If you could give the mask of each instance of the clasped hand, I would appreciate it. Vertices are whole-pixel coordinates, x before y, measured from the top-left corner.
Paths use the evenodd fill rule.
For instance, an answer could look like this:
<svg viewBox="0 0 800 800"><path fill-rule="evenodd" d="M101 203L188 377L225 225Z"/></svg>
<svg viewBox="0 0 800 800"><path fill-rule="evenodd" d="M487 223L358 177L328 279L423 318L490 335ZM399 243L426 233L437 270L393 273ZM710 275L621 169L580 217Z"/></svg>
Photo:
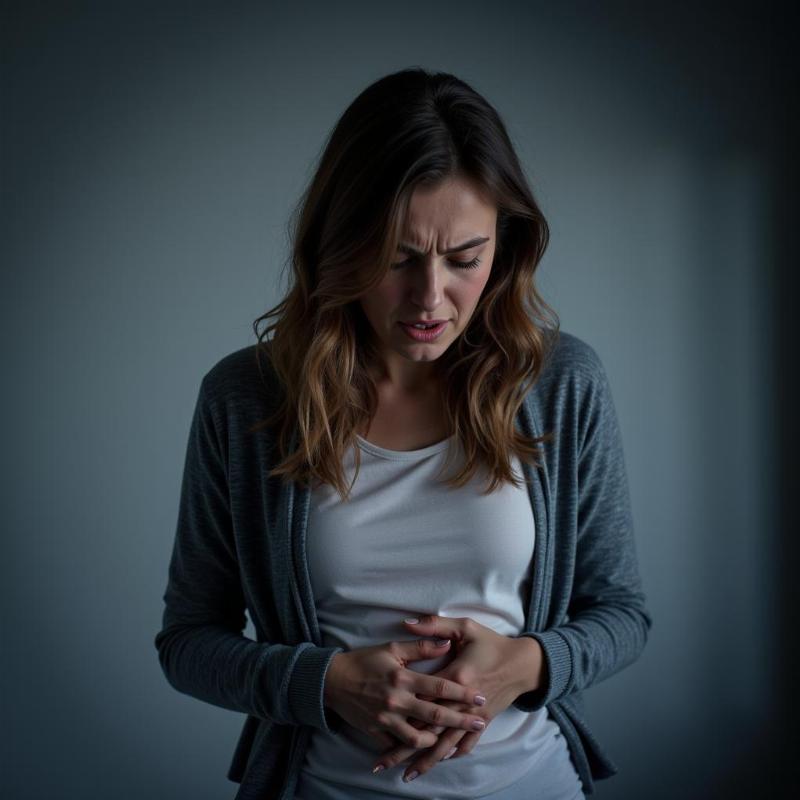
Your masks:
<svg viewBox="0 0 800 800"><path fill-rule="evenodd" d="M405 629L421 636L452 640L447 652L453 659L434 675L468 686L477 686L487 702L482 706L418 695L420 700L432 700L443 706L479 716L485 720L487 728L493 718L510 706L518 696L530 687L530 681L540 684L543 656L540 645L534 638L525 638L535 644L538 655L538 666L533 676L522 674L530 654L519 649L530 647L520 639L502 635L469 618L451 618L430 615L421 617L418 624L404 623ZM470 753L484 731L470 731L433 725L416 719L408 719L411 725L440 735L435 746L419 750L403 743L396 744L382 754L372 766L390 768L417 755L404 774L404 780L408 781L427 772L441 760Z"/></svg>

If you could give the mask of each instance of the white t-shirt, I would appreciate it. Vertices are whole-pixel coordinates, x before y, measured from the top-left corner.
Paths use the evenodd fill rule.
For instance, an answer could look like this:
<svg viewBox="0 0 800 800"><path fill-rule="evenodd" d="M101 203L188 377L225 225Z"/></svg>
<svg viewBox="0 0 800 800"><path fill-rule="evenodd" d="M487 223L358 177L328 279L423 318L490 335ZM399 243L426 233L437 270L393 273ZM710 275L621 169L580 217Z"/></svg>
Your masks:
<svg viewBox="0 0 800 800"><path fill-rule="evenodd" d="M437 476L449 452L455 459L444 474L453 476L463 457L460 444L454 436L413 452L389 450L358 437L362 463L348 502L343 502L330 484L312 489L307 530L308 563L323 646L339 646L347 650L415 637L401 625L404 618L432 614L449 617L469 617L503 635L515 635L522 631L534 549L534 520L527 489L506 485L490 494L480 494L486 484L483 468L462 489L451 489ZM441 762L409 784L401 780L407 764L373 774L369 770L384 748L375 739L344 722L338 736L314 729L298 781L296 799L319 800L324 787L330 788L329 798L417 797L462 799L497 794L498 798L532 798L531 791L541 786L540 800L578 797L580 784L558 726L544 708L529 713L510 706L491 721L469 755ZM448 656L409 663L408 667L423 673L435 673L449 661ZM353 449L346 453L344 467L349 484L355 472ZM521 465L514 459L514 473L522 477Z"/></svg>

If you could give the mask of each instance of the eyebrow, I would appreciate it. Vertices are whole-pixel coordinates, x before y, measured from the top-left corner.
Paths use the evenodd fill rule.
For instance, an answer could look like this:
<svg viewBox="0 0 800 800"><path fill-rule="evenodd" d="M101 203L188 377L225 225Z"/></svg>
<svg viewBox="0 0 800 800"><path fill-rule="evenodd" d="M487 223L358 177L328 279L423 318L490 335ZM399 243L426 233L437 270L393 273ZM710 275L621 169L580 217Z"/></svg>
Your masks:
<svg viewBox="0 0 800 800"><path fill-rule="evenodd" d="M450 248L439 253L441 255L456 253L470 248L488 241L491 237L476 237L470 240L452 248ZM416 249L409 245L402 243L398 245L398 250L411 255L420 256L424 256L425 253Z"/></svg>

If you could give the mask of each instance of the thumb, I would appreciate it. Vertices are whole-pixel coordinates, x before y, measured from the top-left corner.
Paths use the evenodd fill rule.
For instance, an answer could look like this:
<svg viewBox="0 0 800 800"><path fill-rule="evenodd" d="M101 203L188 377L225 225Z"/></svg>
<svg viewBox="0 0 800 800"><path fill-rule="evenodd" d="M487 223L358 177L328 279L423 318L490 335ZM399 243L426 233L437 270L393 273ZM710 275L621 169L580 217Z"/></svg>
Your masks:
<svg viewBox="0 0 800 800"><path fill-rule="evenodd" d="M432 637L439 639L451 639L457 641L461 638L462 630L461 620L457 619L433 615L425 615L418 618L408 618L403 621L406 630L415 632L420 635Z"/></svg>
<svg viewBox="0 0 800 800"><path fill-rule="evenodd" d="M443 655L449 651L451 644L450 639L438 639L434 641L430 639L419 639L394 643L401 647L403 656L406 661L410 661L434 659Z"/></svg>

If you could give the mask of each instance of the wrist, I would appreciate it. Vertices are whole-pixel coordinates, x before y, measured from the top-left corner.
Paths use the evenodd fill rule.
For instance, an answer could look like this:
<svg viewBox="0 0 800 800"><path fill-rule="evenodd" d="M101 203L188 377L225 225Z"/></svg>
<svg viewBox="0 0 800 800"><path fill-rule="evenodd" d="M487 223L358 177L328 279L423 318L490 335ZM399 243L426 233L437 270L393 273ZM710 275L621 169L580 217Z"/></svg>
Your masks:
<svg viewBox="0 0 800 800"><path fill-rule="evenodd" d="M335 654L330 662L324 678L323 687L323 705L332 709L337 686L339 673L341 667L343 652Z"/></svg>
<svg viewBox="0 0 800 800"><path fill-rule="evenodd" d="M516 664L518 695L537 690L544 682L545 659L542 647L537 640L529 636L521 636L514 639L518 644L518 659Z"/></svg>

